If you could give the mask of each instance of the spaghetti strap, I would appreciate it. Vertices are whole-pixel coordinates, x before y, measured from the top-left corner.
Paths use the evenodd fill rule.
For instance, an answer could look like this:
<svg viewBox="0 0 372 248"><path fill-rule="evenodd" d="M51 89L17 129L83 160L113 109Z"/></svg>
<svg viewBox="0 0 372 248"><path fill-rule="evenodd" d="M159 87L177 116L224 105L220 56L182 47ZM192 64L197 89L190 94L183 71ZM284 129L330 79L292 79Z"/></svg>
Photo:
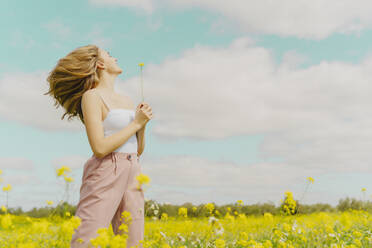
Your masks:
<svg viewBox="0 0 372 248"><path fill-rule="evenodd" d="M96 91L99 95L104 103L110 112L111 109L109 105L107 103L102 95L99 91Z"/></svg>

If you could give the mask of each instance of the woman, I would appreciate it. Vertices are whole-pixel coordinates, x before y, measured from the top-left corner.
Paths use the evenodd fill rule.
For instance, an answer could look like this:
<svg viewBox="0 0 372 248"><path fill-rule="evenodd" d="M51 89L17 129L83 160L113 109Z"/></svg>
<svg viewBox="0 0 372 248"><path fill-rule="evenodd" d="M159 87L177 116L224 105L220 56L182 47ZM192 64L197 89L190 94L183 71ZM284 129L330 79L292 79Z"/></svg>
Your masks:
<svg viewBox="0 0 372 248"><path fill-rule="evenodd" d="M134 109L134 104L128 96L124 97L114 92L114 80L123 71L116 63L117 59L113 57L106 51L94 45L87 45L76 49L60 60L54 69L50 73L47 79L50 89L46 94L51 95L56 101L55 105L60 104L66 111L62 117L69 115L69 119L77 115L85 126L87 135L93 154L85 163L80 192L80 199L77 206L76 215L81 219L81 223L72 236L71 248L84 247L93 247L89 240L98 236L97 229L102 228L109 228L111 222L114 233L119 234L125 233L119 226L124 223L128 226L128 232L127 247L136 246L143 247L141 241L144 237L144 193L136 178L142 171L139 158L144 149L144 133L146 124L152 117L152 110L148 103L143 102ZM124 211L130 212L130 218L121 218Z"/></svg>

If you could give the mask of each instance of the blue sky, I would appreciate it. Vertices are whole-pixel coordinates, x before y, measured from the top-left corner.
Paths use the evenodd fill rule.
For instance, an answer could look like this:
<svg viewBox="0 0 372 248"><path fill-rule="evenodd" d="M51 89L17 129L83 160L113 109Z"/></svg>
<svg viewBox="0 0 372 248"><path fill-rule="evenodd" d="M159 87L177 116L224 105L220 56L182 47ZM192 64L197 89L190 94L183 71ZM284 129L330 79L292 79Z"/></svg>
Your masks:
<svg viewBox="0 0 372 248"><path fill-rule="evenodd" d="M263 6L261 15L267 15L266 21L250 12L255 2L235 0L223 6L210 1L201 4L191 1L138 1L137 6L127 0L116 2L95 0L54 2L46 1L2 1L0 11L3 37L0 41L0 114L2 187L9 183L13 188L9 195L9 207L21 207L26 210L46 205L46 200L59 201L63 192L63 181L55 177L55 169L62 165L71 166L74 180L69 202L77 204L84 162L92 155L84 128L77 120L70 123L60 119L62 111L54 109L52 100L42 95L46 88L46 75L55 65L58 60L77 47L89 44L95 44L107 50L118 59L118 64L124 71L116 80L117 89L130 95L136 104L140 101L138 87L139 77L138 62L144 62L145 101L149 102L156 117L147 125L146 146L142 161L144 172L153 179L145 195L149 199L180 204L188 201L197 204L202 202L229 203L240 199L247 204L271 201L278 205L286 190L292 191L297 200L301 197L309 175L315 179L304 198L303 203L321 202L336 205L339 199L348 196L362 198L361 187L367 188L367 198L372 187L369 150L370 139L369 88L370 50L372 37L371 22L363 12L350 16L346 9L336 9L337 18L324 19L324 15L293 2L296 12L292 15L268 15L276 10L275 6ZM302 22L291 18L301 12L305 12ZM319 23L315 24L307 16L316 17L319 13ZM5 204L6 196L3 191L0 204Z"/></svg>

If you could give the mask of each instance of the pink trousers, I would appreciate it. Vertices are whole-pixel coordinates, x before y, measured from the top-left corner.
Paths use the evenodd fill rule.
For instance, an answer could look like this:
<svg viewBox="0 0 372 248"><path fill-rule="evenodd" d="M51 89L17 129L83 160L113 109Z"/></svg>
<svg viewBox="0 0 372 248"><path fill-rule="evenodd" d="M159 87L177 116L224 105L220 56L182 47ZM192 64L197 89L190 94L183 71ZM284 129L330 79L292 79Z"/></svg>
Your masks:
<svg viewBox="0 0 372 248"><path fill-rule="evenodd" d="M75 215L81 218L81 223L72 235L71 248L94 247L90 243L90 239L99 236L97 232L98 228L109 228L111 222L114 234L119 234L123 232L118 227L124 222L128 227L128 233L127 247L136 246L142 248L143 246L139 241L144 239L144 193L141 186L138 190L139 181L135 177L140 174L142 170L137 153L131 153L113 152L102 158L98 158L94 155L85 162L80 191L80 199L78 203ZM125 221L125 219L121 219L121 215L123 211L128 211L131 215L131 223ZM85 242L79 243L80 238Z"/></svg>

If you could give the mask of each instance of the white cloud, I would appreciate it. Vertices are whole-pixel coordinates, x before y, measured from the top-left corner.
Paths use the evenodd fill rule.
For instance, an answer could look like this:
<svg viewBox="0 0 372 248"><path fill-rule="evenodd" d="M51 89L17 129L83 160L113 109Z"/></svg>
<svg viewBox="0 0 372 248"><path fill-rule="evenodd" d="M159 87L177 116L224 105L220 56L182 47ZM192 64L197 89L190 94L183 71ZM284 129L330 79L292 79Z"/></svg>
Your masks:
<svg viewBox="0 0 372 248"><path fill-rule="evenodd" d="M34 169L34 165L32 160L27 159L18 157L2 157L1 160L0 165L0 169L3 170L3 171L16 169L24 171L26 170L30 170Z"/></svg>
<svg viewBox="0 0 372 248"><path fill-rule="evenodd" d="M54 159L52 162L54 170L55 170L61 167L62 166L67 166L71 168L73 170L82 168L82 167L84 164L89 158L80 156L78 155L75 155L71 156L66 156L59 158Z"/></svg>
<svg viewBox="0 0 372 248"><path fill-rule="evenodd" d="M5 185L10 184L12 188L13 189L24 186L28 185L29 188L32 184L37 184L35 183L40 182L40 180L34 172L31 173L33 174L21 174L3 175L2 178L2 182L3 186L7 186Z"/></svg>
<svg viewBox="0 0 372 248"><path fill-rule="evenodd" d="M145 199L152 199L158 202L169 202L173 204L181 204L187 202L197 204L209 202L220 204L232 203L239 199L243 200L245 204L264 203L270 202L278 206L284 197L284 193L289 190L293 192L295 200L302 200L301 203L310 204L319 202L337 205L339 199L348 196L340 192L336 193L331 189L326 188L328 181L319 182L316 177L324 171L320 168L305 168L284 163L268 163L240 164L232 162L218 162L192 156L177 156L157 157L144 154L140 161L143 173L149 175L151 179L150 185L145 186ZM55 178L53 174L41 180L35 176L35 171L27 174L6 176L6 182L12 184L13 188L11 195L10 207L20 207L27 211L34 207L41 207L46 206L46 200L54 200L54 207L61 199L66 199L65 190L65 183L63 178ZM68 161L68 165L74 170L67 173L74 178L69 188L69 194L68 203L77 205L80 195L81 179L83 167L88 158L75 158L76 162L70 157L58 158L58 161ZM303 196L306 180L310 173L315 179L315 184L310 186L309 190ZM319 191L313 186L324 189ZM332 180L337 180L335 175ZM80 174L74 173L80 170ZM55 160L52 164L56 164Z"/></svg>
<svg viewBox="0 0 372 248"><path fill-rule="evenodd" d="M305 56L301 54L300 54L294 50L292 50L285 52L283 55L282 63L291 68L292 69L294 69L300 65L305 62L308 62L308 58Z"/></svg>
<svg viewBox="0 0 372 248"><path fill-rule="evenodd" d="M34 47L38 44L37 43L33 38L32 36L20 30L15 30L11 33L10 38L10 46L14 47L19 48L29 49Z"/></svg>
<svg viewBox="0 0 372 248"><path fill-rule="evenodd" d="M47 81L48 72L23 73L19 71L17 72L12 72L11 74L3 73L0 79L0 115L3 119L17 121L24 124L46 130L64 130L74 128L74 129L83 128L78 122L68 122L66 116L63 122L61 118L64 112L60 106L57 110L54 104L54 100L49 96L43 94L47 92L49 88Z"/></svg>
<svg viewBox="0 0 372 248"><path fill-rule="evenodd" d="M43 24L44 29L45 28L51 33L56 35L58 39L66 39L70 36L72 32L70 28L60 20L54 20L47 23Z"/></svg>
<svg viewBox="0 0 372 248"><path fill-rule="evenodd" d="M176 204L181 204L185 202L191 202L195 204L210 202L214 202L218 204L224 204L234 202L240 198L247 204L253 204L259 202L264 203L271 202L276 205L280 205L280 199L284 198L285 191L292 191L296 200L301 199L309 173L315 178L316 184L321 184L320 187L326 187L328 182L319 182L316 177L324 172L322 168L304 168L300 166L292 165L285 163L266 163L240 164L232 162L218 162L192 156L179 156L157 157L145 155L141 162L142 169L143 173L148 174L152 180L145 193L146 197L151 199L155 199L159 202L164 202L169 201ZM310 187L302 199L301 203L313 203L317 202L328 203L336 206L339 199L345 196L340 193L335 193L330 190L321 191L313 189L314 185L310 185Z"/></svg>
<svg viewBox="0 0 372 248"><path fill-rule="evenodd" d="M320 169L324 172L371 172L369 149L372 133L369 107L372 103L369 94L372 88L370 83L372 59L368 57L359 64L350 64L336 61L330 62L325 61L304 69L298 69L297 65L307 59L293 52L287 54L280 65L275 64L272 54L266 48L254 46L251 40L243 38L235 41L228 48L214 48L199 46L186 51L178 58L167 58L161 65L146 65L144 71L144 92L146 101L151 104L154 116L153 134L163 138L187 137L212 140L234 136L256 134L265 134L264 142L260 147L261 155L265 158L282 158L288 165L315 170ZM137 96L139 78L135 77L125 81L130 96Z"/></svg>
<svg viewBox="0 0 372 248"><path fill-rule="evenodd" d="M79 197L79 191L81 184L81 178L83 166L88 158L86 157L74 156L67 156L51 160L52 168L46 166L40 170L37 170L32 160L20 157L0 157L0 168L3 172L0 176L0 181L3 186L10 184L12 188L9 192L9 207L14 208L21 207L25 212L35 207L46 207L46 200L51 200L55 201L54 207L60 200L64 199L67 200L67 196L65 195L66 183L63 177L57 177L55 170L63 165L68 166L72 169L71 172L66 172L66 175L71 177L75 180L69 184L69 196L68 201L71 203Z"/></svg>
<svg viewBox="0 0 372 248"><path fill-rule="evenodd" d="M12 208L21 207L24 211L24 204L28 204L32 199L31 195L34 188L43 183L38 176L33 161L25 158L19 157L0 157L0 168L2 172L0 176L0 181L3 188L9 184L10 184L11 188L8 193L8 197L6 198L5 192L3 192L3 200L1 205L6 205L7 201L5 200L8 198L8 207ZM28 205L29 209L32 207Z"/></svg>
<svg viewBox="0 0 372 248"><path fill-rule="evenodd" d="M110 49L113 43L113 41L112 37L106 36L103 34L105 29L105 25L108 25L108 23L100 23L99 25L95 24L90 32L85 35L89 44L94 44L102 48L106 49Z"/></svg>
<svg viewBox="0 0 372 248"><path fill-rule="evenodd" d="M370 14L372 9L372 1L362 0L357 2L350 0L331 0L327 1L319 0L312 1L296 0L270 1L238 0L225 1L217 0L180 0L176 1L170 0L146 0L140 1L118 0L93 0L90 2L101 6L114 5L127 7L135 7L142 10L146 13L151 14L157 9L165 7L176 10L188 9L197 7L221 14L235 22L235 26L239 28L242 32L249 32L269 34L274 34L282 36L295 36L299 38L317 39L323 39L334 33L358 33L364 29L371 28L372 22L372 18Z"/></svg>

